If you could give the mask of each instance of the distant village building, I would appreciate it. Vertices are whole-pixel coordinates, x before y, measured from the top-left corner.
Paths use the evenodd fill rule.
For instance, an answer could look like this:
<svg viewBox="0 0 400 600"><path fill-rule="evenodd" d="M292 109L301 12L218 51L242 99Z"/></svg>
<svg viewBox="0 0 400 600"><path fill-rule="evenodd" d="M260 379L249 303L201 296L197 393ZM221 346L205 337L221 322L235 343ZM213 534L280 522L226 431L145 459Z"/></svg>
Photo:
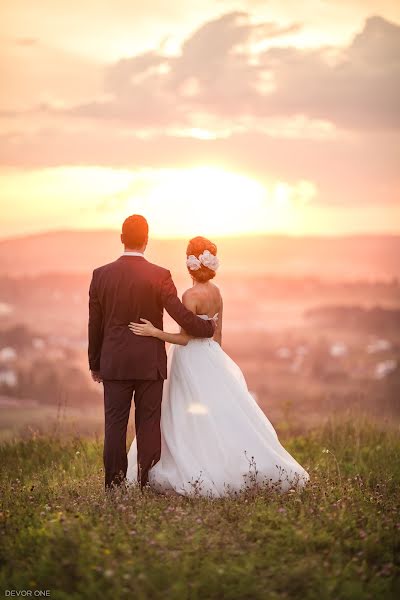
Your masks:
<svg viewBox="0 0 400 600"><path fill-rule="evenodd" d="M389 350L393 347L390 341L383 339L378 339L368 344L367 348L367 352L370 354Z"/></svg>
<svg viewBox="0 0 400 600"><path fill-rule="evenodd" d="M4 370L0 370L0 385L4 385L10 388L12 388L16 387L18 383L18 379L17 375L14 370L10 369L2 369Z"/></svg>
<svg viewBox="0 0 400 600"><path fill-rule="evenodd" d="M0 349L0 362L7 362L15 360L17 358L17 354L16 350L12 347L4 347Z"/></svg>
<svg viewBox="0 0 400 600"><path fill-rule="evenodd" d="M334 342L330 347L330 355L333 357L339 357L343 356L347 354L348 350L347 345L342 342Z"/></svg>
<svg viewBox="0 0 400 600"><path fill-rule="evenodd" d="M391 373L397 368L397 361L393 359L391 359L384 361L380 362L375 366L374 375L375 379L382 379L384 378Z"/></svg>

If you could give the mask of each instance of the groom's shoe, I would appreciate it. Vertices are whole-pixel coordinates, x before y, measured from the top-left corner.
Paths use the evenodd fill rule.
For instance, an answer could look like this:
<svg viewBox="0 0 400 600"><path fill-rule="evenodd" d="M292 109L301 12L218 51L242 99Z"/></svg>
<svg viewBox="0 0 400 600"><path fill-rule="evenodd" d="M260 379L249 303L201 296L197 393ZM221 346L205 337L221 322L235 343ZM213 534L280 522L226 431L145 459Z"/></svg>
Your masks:
<svg viewBox="0 0 400 600"><path fill-rule="evenodd" d="M149 483L150 482L146 482L145 484L140 486L140 489L142 493L145 493L151 491L152 488L151 487Z"/></svg>
<svg viewBox="0 0 400 600"><path fill-rule="evenodd" d="M120 473L116 474L111 477L110 478L106 477L105 484L105 489L114 489L121 486L125 484L126 480L126 476L121 470Z"/></svg>

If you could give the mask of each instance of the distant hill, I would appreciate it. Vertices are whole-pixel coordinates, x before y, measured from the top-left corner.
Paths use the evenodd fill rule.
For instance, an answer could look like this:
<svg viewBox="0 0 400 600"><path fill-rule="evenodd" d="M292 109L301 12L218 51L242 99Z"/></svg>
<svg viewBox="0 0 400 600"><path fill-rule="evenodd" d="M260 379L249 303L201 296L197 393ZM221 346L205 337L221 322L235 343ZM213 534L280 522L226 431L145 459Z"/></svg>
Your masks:
<svg viewBox="0 0 400 600"><path fill-rule="evenodd" d="M293 277L321 277L327 279L390 279L400 277L400 235L360 235L337 237L294 237L277 235L216 239L224 273L272 274ZM0 240L0 275L34 275L51 272L87 273L97 266L113 260L122 252L118 231L60 231ZM156 240L150 242L147 254L148 258L169 268L177 275L182 275L185 270L184 260L186 245L186 240Z"/></svg>

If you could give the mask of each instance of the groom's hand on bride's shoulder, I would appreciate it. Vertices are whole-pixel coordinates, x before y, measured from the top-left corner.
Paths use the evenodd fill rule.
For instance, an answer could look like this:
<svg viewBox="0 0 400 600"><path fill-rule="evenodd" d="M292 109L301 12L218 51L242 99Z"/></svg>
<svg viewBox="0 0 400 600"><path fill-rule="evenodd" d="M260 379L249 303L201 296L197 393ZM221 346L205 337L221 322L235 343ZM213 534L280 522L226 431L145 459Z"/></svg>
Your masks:
<svg viewBox="0 0 400 600"><path fill-rule="evenodd" d="M102 379L99 371L91 371L91 375L94 382L98 383L102 383Z"/></svg>

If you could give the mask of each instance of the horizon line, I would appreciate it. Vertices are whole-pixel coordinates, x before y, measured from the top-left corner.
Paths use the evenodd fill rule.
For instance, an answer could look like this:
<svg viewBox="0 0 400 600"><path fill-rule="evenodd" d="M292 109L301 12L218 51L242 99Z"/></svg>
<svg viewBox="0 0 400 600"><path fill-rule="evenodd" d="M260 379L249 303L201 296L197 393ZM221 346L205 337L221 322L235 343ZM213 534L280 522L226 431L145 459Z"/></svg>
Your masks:
<svg viewBox="0 0 400 600"><path fill-rule="evenodd" d="M245 233L213 235L212 237L218 239L231 240L257 238L285 238L294 239L317 238L323 238L330 239L335 238L380 237L400 237L400 232L382 231L363 231L361 232L327 233L299 233L273 232L265 232ZM26 233L17 234L9 236L0 237L0 243L36 238L43 236L73 234L95 234L114 233L121 234L120 230L116 228L96 228L90 229L70 228L68 229L52 229ZM183 236L152 236L150 231L149 241L153 240L160 241L177 241L190 239L193 235Z"/></svg>

